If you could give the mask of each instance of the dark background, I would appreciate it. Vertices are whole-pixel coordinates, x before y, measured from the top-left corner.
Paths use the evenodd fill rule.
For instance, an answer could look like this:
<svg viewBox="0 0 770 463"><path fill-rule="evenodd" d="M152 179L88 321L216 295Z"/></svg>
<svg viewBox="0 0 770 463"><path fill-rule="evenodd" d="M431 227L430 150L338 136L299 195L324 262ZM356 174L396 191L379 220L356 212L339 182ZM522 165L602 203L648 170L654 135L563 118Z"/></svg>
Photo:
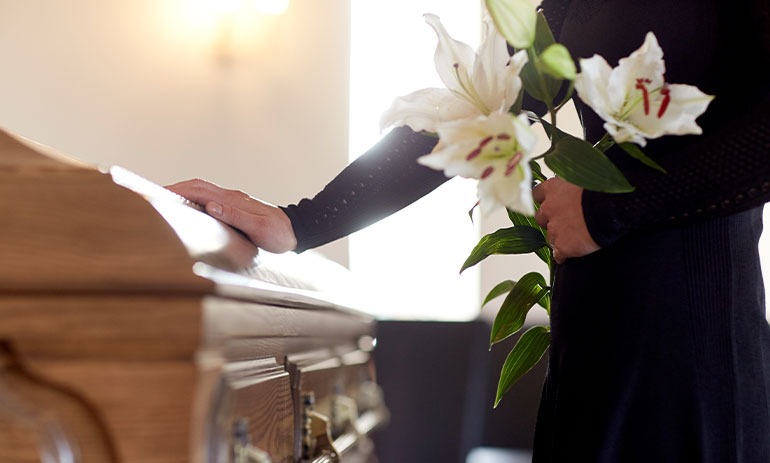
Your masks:
<svg viewBox="0 0 770 463"><path fill-rule="evenodd" d="M493 409L499 373L506 358L521 333L487 350L491 326L483 321L463 322L425 322L383 321L378 323L377 347L375 353L378 381L384 390L386 403L391 413L390 423L373 435L380 463L430 463L435 462L464 463L467 454L474 446L531 449L538 404L546 369L547 357L513 387L503 399L497 409Z"/></svg>

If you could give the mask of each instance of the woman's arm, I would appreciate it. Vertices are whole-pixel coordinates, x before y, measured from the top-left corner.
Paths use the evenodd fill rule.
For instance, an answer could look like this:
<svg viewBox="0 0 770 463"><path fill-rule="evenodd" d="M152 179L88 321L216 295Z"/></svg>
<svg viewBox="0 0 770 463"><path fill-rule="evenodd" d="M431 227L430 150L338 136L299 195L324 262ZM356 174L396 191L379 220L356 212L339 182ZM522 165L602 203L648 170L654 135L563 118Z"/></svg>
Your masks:
<svg viewBox="0 0 770 463"><path fill-rule="evenodd" d="M203 205L209 214L242 231L260 248L277 253L293 250L299 252L328 243L360 229L403 208L428 193L447 180L443 173L420 165L416 162L417 158L430 152L437 142L437 138L417 133L407 128L396 128L368 151L348 166L312 199L303 199L296 204L285 207L277 207L258 200L240 191L225 189L202 180L190 180L171 185L169 189L193 201Z"/></svg>
<svg viewBox="0 0 770 463"><path fill-rule="evenodd" d="M291 220L297 240L298 252L330 242L363 228L403 208L431 191L447 180L443 173L420 165L416 161L418 157L430 153L437 142L437 138L415 132L408 128L402 127L393 130L372 148L348 166L312 199L303 199L296 204L281 208Z"/></svg>

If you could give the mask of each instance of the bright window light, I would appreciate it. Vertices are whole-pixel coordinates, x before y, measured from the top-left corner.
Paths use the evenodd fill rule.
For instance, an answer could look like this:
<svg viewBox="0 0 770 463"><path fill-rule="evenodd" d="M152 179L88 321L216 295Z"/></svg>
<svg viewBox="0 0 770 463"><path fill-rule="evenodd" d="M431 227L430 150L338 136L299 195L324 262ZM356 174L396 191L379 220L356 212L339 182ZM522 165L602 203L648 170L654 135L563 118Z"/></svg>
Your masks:
<svg viewBox="0 0 770 463"><path fill-rule="evenodd" d="M414 319L466 320L477 317L479 304L479 273L474 267L459 275L459 268L478 239L479 232L469 219L467 212L475 202L475 183L461 179L453 179L433 193L402 211L350 237L350 264L353 272L376 285L371 299L380 302L379 316L383 318ZM394 98L422 88L443 86L435 70L433 58L437 41L435 33L424 21L423 14L430 12L438 15L451 35L475 48L480 41L480 2L437 0L351 0L350 160L354 160L381 138L378 121L381 113L390 106Z"/></svg>

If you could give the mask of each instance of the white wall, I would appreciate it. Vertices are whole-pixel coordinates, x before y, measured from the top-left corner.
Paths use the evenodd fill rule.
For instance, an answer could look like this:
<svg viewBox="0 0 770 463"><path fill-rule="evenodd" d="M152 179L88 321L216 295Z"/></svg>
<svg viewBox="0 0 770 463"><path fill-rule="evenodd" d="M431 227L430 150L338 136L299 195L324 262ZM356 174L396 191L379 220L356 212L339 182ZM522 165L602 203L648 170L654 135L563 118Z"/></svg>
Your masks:
<svg viewBox="0 0 770 463"><path fill-rule="evenodd" d="M161 184L198 176L247 191L272 203L285 204L315 193L348 162L348 115L349 0L291 0L287 11L281 16L265 16L243 9L227 35L226 16L217 17L204 9L218 0L0 0L0 125L93 164L119 164ZM327 254L344 263L347 259L346 242L326 247Z"/></svg>

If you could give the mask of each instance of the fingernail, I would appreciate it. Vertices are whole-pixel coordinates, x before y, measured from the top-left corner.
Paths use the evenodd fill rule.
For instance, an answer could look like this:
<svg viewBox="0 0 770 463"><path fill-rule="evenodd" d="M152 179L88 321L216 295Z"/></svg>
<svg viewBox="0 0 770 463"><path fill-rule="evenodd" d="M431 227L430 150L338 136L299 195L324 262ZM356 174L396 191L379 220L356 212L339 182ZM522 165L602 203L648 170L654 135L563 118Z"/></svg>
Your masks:
<svg viewBox="0 0 770 463"><path fill-rule="evenodd" d="M215 203L211 203L209 207L210 212L218 216L222 214L222 206L219 204Z"/></svg>

